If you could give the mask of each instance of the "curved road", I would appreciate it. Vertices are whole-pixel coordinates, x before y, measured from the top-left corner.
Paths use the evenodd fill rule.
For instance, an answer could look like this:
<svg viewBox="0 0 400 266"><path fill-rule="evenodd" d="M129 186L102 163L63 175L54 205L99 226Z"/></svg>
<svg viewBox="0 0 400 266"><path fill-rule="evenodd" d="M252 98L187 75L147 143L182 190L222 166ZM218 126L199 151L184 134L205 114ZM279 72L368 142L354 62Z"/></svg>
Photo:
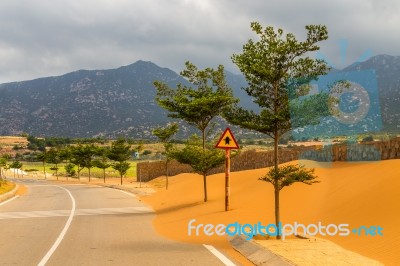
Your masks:
<svg viewBox="0 0 400 266"><path fill-rule="evenodd" d="M0 203L0 265L205 265L209 266L218 265L235 265L224 257L219 259L204 246L185 244L168 240L156 234L152 227L151 222L154 217L153 211L129 193L104 187L84 185L57 185L41 181L26 180L20 181L28 188L28 193L5 203Z"/></svg>

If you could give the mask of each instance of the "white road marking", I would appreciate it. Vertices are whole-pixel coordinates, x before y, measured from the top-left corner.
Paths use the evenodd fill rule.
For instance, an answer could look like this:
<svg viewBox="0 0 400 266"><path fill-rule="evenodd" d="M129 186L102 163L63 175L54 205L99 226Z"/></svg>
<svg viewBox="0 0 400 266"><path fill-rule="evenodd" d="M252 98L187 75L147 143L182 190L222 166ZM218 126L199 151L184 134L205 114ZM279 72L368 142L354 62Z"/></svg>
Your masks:
<svg viewBox="0 0 400 266"><path fill-rule="evenodd" d="M69 217L63 229L53 245L39 263L38 266L44 266L50 258L57 248L63 239L67 231L68 230L73 219L76 207L76 203L74 198L69 190L65 188L60 186L55 186L62 189L66 191L69 195L71 199L72 203L72 209L71 209Z"/></svg>
<svg viewBox="0 0 400 266"><path fill-rule="evenodd" d="M153 213L153 210L147 207L143 206L144 207L140 206L136 207L132 207L112 208L104 208L82 209L76 209L74 216L93 215L106 215L129 214ZM54 217L63 217L71 215L69 210L51 210L49 211L41 211L19 212L8 212L0 213L0 220L5 219L33 218Z"/></svg>
<svg viewBox="0 0 400 266"><path fill-rule="evenodd" d="M19 197L19 195L17 195L13 197L1 203L0 202L0 206L1 206L9 202L10 202L15 199Z"/></svg>
<svg viewBox="0 0 400 266"><path fill-rule="evenodd" d="M132 193L121 190L118 189L120 192L131 196L135 198L137 198L136 195L132 194Z"/></svg>
<svg viewBox="0 0 400 266"><path fill-rule="evenodd" d="M224 255L212 246L210 245L203 244L203 246L207 249L221 261L224 265L229 266L236 266L235 264Z"/></svg>
<svg viewBox="0 0 400 266"><path fill-rule="evenodd" d="M106 187L113 190L116 190L122 193L132 196L132 197L137 198L137 196L131 193L120 189L110 187Z"/></svg>

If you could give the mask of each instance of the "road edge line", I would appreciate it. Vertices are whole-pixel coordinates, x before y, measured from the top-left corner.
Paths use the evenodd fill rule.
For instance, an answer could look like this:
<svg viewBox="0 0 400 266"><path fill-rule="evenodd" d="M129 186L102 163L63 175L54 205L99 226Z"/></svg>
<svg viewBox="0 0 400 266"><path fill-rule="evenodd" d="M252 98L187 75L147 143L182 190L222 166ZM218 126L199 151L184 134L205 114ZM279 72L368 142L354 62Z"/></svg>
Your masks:
<svg viewBox="0 0 400 266"><path fill-rule="evenodd" d="M14 182L15 186L12 190L0 195L0 206L4 204L2 203L6 204L4 203L11 201L8 199L15 197L17 192L19 188L19 185L15 183Z"/></svg>
<svg viewBox="0 0 400 266"><path fill-rule="evenodd" d="M202 245L208 250L221 261L224 265L229 266L236 266L236 264L235 264L219 251L214 247L212 245L208 245L204 244Z"/></svg>
<svg viewBox="0 0 400 266"><path fill-rule="evenodd" d="M15 199L19 197L19 195L15 195L17 196L13 196L13 197L2 202L0 202L0 206L4 205L9 202L10 202Z"/></svg>
<svg viewBox="0 0 400 266"><path fill-rule="evenodd" d="M54 185L54 186L62 189L66 191L69 195L71 199L72 203L72 208L68 219L63 229L58 237L52 246L46 254L38 264L38 266L44 266L58 247L59 245L62 241L64 237L72 222L75 213L76 207L76 203L74 198L69 190L65 188L60 186Z"/></svg>

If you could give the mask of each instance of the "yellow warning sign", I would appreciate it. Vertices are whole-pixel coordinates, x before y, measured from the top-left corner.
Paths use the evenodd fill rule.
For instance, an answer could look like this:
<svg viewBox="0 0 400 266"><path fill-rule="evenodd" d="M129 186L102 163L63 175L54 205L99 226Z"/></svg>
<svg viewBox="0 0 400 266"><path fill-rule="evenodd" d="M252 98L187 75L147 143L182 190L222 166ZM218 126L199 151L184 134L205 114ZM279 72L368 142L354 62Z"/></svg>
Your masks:
<svg viewBox="0 0 400 266"><path fill-rule="evenodd" d="M234 149L239 149L239 146L237 142L234 137L234 136L229 128L226 128L226 129L219 140L215 147L217 148Z"/></svg>

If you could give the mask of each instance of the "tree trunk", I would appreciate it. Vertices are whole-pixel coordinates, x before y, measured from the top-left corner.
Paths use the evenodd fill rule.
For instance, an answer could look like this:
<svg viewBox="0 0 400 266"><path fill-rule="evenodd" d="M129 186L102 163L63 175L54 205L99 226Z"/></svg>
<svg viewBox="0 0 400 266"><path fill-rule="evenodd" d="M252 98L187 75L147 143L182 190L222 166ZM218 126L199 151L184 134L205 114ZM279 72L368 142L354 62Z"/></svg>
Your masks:
<svg viewBox="0 0 400 266"><path fill-rule="evenodd" d="M105 171L106 173L106 169L104 167L103 172L103 181L105 184L106 175Z"/></svg>
<svg viewBox="0 0 400 266"><path fill-rule="evenodd" d="M279 228L280 218L280 212L279 195L279 188L274 187L276 188L274 189L275 203L275 221L277 230L277 234L276 238L279 239L281 239L281 237L282 231L281 233Z"/></svg>
<svg viewBox="0 0 400 266"><path fill-rule="evenodd" d="M89 176L89 183L91 180L91 168L88 168Z"/></svg>
<svg viewBox="0 0 400 266"><path fill-rule="evenodd" d="M206 139L205 134L205 129L203 129L202 132L202 146L204 152L205 150L205 143Z"/></svg>
<svg viewBox="0 0 400 266"><path fill-rule="evenodd" d="M58 164L54 164L56 165L56 178L58 182Z"/></svg>
<svg viewBox="0 0 400 266"><path fill-rule="evenodd" d="M207 175L205 174L203 174L203 178L204 190L204 202L207 202L208 199L207 194L207 181L206 179Z"/></svg>
<svg viewBox="0 0 400 266"><path fill-rule="evenodd" d="M45 165L45 161L43 161L44 177L46 181L47 178L46 177L46 170Z"/></svg>
<svg viewBox="0 0 400 266"><path fill-rule="evenodd" d="M121 173L120 178L120 183L122 186L123 182L123 175Z"/></svg>
<svg viewBox="0 0 400 266"><path fill-rule="evenodd" d="M78 164L78 179L80 182L80 173L81 169L80 171L80 166Z"/></svg>
<svg viewBox="0 0 400 266"><path fill-rule="evenodd" d="M277 234L276 238L281 240L281 233L279 229L280 217L279 195L279 181L278 176L275 175L274 180L274 187L275 209L275 221L277 229ZM278 121L275 121L274 130L274 171L278 171L279 164L278 157L278 148L279 138L278 125ZM274 105L274 114L277 115L278 111L278 101L277 103L278 95L278 84L275 84L274 89L274 94L275 98Z"/></svg>
<svg viewBox="0 0 400 266"><path fill-rule="evenodd" d="M166 190L168 190L168 175L169 177L168 168L168 161L166 161L166 166L165 164L166 168Z"/></svg>
<svg viewBox="0 0 400 266"><path fill-rule="evenodd" d="M204 193L204 202L207 202L207 186L206 177L207 177L205 173L203 173L203 177ZM202 143L203 151L203 155L202 159L204 160L205 154L205 129L203 129L202 132ZM204 165L204 162L203 163Z"/></svg>

